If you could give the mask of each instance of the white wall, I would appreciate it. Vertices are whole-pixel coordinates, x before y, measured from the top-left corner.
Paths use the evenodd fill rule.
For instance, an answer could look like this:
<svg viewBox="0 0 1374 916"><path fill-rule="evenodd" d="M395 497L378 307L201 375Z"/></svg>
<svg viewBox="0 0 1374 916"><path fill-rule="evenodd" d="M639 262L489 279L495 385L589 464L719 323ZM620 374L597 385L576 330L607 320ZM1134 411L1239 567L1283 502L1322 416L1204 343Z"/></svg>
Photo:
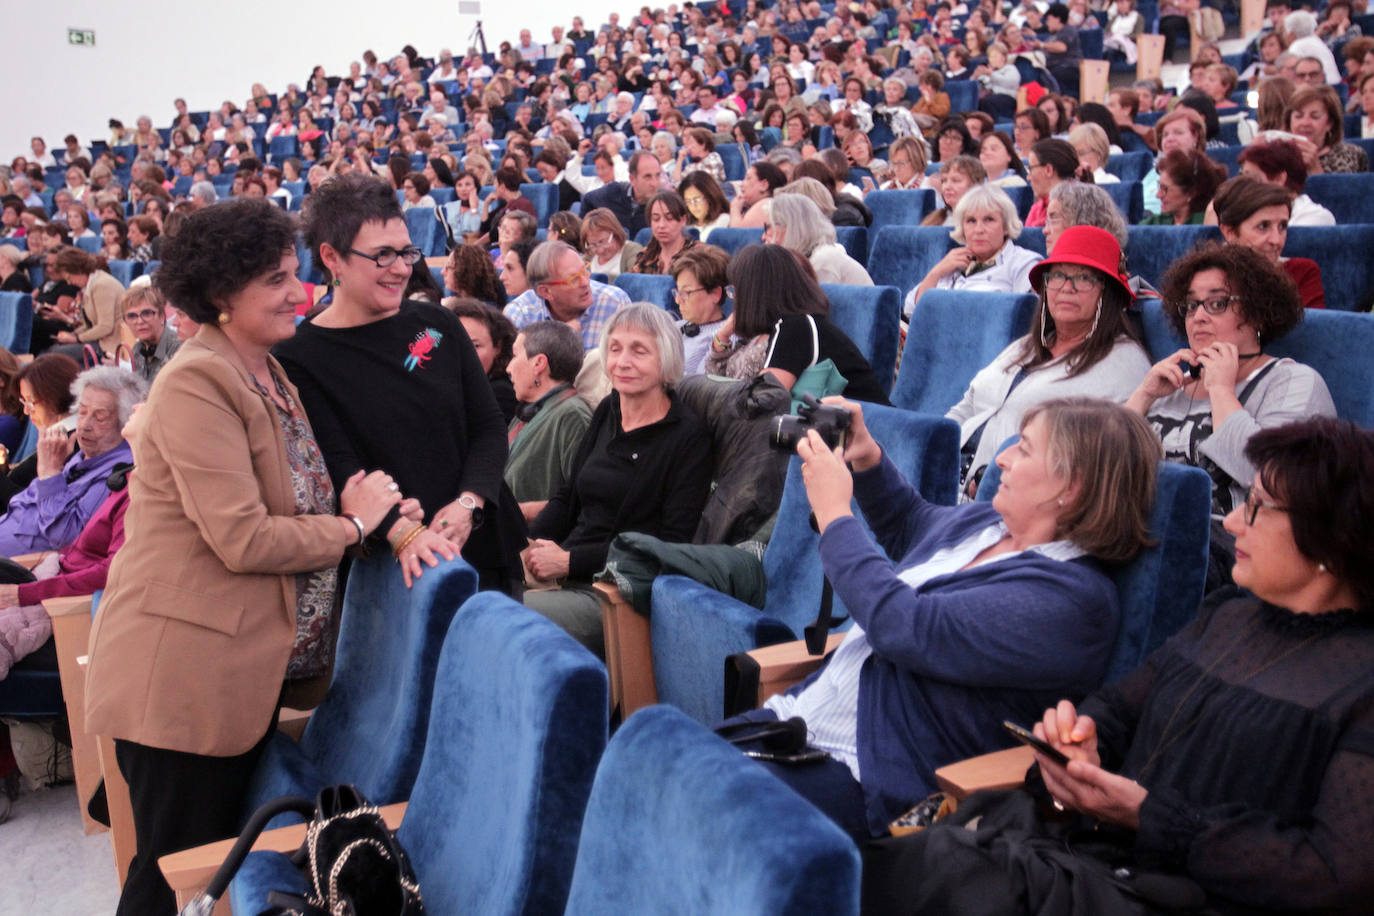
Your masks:
<svg viewBox="0 0 1374 916"><path fill-rule="evenodd" d="M409 42L424 56L434 57L443 46L461 53L477 17L456 15L457 0L411 0L399 5L343 4L309 0L250 0L208 5L175 0L134 0L126 5L105 0L65 0L30 14L4 17L11 72L19 75L0 119L0 156L6 164L15 155L28 152L30 136L43 135L51 148L61 148L61 137L74 131L85 145L94 139L108 139L107 120L113 116L131 127L138 115L149 114L157 127L170 126L174 97L185 97L192 111L216 108L227 98L242 106L253 83L260 82L276 93L292 82L303 84L313 66L322 63L330 74L341 74L368 47L385 59ZM484 0L482 20L490 51L502 40L517 41L520 28L531 28L535 41L547 41L552 24L568 25L576 13L594 30L612 8L628 15L632 5L612 0L578 0L570 4ZM67 27L95 30L95 48L67 44Z"/></svg>

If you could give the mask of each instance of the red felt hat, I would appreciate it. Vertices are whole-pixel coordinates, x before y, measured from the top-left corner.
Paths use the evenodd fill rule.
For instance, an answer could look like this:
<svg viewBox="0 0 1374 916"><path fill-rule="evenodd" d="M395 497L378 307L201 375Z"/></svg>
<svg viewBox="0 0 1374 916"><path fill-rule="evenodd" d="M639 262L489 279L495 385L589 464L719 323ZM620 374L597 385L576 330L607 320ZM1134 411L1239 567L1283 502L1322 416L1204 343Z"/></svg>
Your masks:
<svg viewBox="0 0 1374 916"><path fill-rule="evenodd" d="M1094 226L1081 225L1068 228L1060 235L1051 254L1031 269L1030 278L1033 287L1040 290L1042 274L1051 266L1057 264L1075 264L1095 268L1117 282L1131 302L1134 298L1128 279L1122 269L1122 255L1119 243L1113 235L1105 230Z"/></svg>
<svg viewBox="0 0 1374 916"><path fill-rule="evenodd" d="M1026 88L1027 90L1026 95L1028 103L1032 106L1036 106L1039 102L1048 92L1045 87L1037 82L1032 82L1027 84Z"/></svg>

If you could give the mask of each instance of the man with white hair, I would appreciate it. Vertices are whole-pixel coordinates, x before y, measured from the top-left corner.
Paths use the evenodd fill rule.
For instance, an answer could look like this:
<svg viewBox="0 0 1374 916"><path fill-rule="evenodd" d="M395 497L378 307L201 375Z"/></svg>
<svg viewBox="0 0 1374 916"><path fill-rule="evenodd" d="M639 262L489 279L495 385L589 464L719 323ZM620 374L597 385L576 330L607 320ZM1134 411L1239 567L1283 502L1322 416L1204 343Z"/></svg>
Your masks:
<svg viewBox="0 0 1374 916"><path fill-rule="evenodd" d="M621 91L615 97L614 106L608 116L608 122L615 131L625 133L630 126L631 118L633 113L635 99L633 93Z"/></svg>
<svg viewBox="0 0 1374 916"><path fill-rule="evenodd" d="M12 179L12 190L14 194L22 199L26 207L45 207L43 200L33 189L32 184L26 176L17 176Z"/></svg>
<svg viewBox="0 0 1374 916"><path fill-rule="evenodd" d="M558 25L554 25L551 30L552 40L544 46L543 58L547 59L558 59L562 55L565 42L563 26Z"/></svg>
<svg viewBox="0 0 1374 916"><path fill-rule="evenodd" d="M515 49L523 59L532 63L544 57L544 47L532 41L532 32L528 29L521 29L519 35L519 43Z"/></svg>
<svg viewBox="0 0 1374 916"><path fill-rule="evenodd" d="M1299 58L1311 57L1321 61L1326 84L1333 85L1340 83L1341 77L1334 57L1330 49L1321 38L1316 35L1317 20L1315 15L1305 10L1297 10L1284 18L1284 28L1293 40L1287 48L1287 52Z"/></svg>

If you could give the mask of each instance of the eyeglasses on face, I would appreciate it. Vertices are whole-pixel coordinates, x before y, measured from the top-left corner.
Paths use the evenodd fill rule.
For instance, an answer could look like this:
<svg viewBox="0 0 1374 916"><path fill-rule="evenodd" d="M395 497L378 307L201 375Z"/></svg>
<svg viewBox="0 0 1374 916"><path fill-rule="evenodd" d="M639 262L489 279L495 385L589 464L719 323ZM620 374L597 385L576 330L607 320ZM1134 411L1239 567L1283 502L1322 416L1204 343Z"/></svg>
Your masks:
<svg viewBox="0 0 1374 916"><path fill-rule="evenodd" d="M1244 516L1247 526L1253 526L1261 508L1282 512L1289 512L1288 507L1282 506L1270 500L1263 499L1252 487L1247 490L1244 502Z"/></svg>
<svg viewBox="0 0 1374 916"><path fill-rule="evenodd" d="M136 312L129 312L124 314L124 320L131 324L140 321L150 321L157 316L158 312L150 307Z"/></svg>
<svg viewBox="0 0 1374 916"><path fill-rule="evenodd" d="M699 292L708 291L714 288L702 287L697 287L693 288L678 288L673 291L673 296L676 301L680 302L684 301L690 296ZM731 285L724 288L724 297L728 299L734 297L734 289Z"/></svg>
<svg viewBox="0 0 1374 916"><path fill-rule="evenodd" d="M1063 271L1051 270L1045 276L1046 287L1051 290L1059 291L1067 286L1074 292L1094 289L1103 284L1102 278L1095 273L1085 272L1071 274Z"/></svg>
<svg viewBox="0 0 1374 916"><path fill-rule="evenodd" d="M570 276L562 280L552 280L546 281L548 285L561 287L577 285L583 280L589 277L591 271L590 264L584 264L581 269Z"/></svg>
<svg viewBox="0 0 1374 916"><path fill-rule="evenodd" d="M1192 299L1186 299L1175 304L1175 308L1183 315L1191 315L1197 308L1202 307L1209 315L1220 315L1227 311L1232 301L1239 301L1241 297L1233 295L1223 295L1202 300Z"/></svg>
<svg viewBox="0 0 1374 916"><path fill-rule="evenodd" d="M398 257L408 266L412 266L420 261L424 256L423 251L419 248L411 245L399 250L389 247L383 247L374 254L369 254L350 248L348 252L374 262L380 268L386 268L394 264Z"/></svg>

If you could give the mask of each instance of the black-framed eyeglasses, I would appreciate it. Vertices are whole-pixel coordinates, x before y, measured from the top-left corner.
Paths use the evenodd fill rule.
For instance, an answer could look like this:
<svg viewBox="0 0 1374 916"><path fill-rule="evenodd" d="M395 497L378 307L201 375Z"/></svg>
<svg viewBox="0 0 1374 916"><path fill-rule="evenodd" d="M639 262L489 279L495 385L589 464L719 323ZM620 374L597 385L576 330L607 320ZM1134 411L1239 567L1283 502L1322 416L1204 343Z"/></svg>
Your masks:
<svg viewBox="0 0 1374 916"><path fill-rule="evenodd" d="M158 313L155 309L147 308L140 311L125 313L123 317L126 322L131 323L138 321L149 321L156 317Z"/></svg>
<svg viewBox="0 0 1374 916"><path fill-rule="evenodd" d="M1242 297L1234 295L1212 297L1204 300L1186 299L1174 304L1178 311L1185 316L1190 315L1199 307L1203 308L1209 315L1220 315L1227 311L1232 301L1240 301Z"/></svg>
<svg viewBox="0 0 1374 916"><path fill-rule="evenodd" d="M1253 487L1247 489L1244 504L1244 516L1247 526L1253 526L1260 508L1283 512L1289 512L1288 507L1282 506L1272 501L1261 498L1255 491Z"/></svg>
<svg viewBox="0 0 1374 916"><path fill-rule="evenodd" d="M412 266L419 262L424 256L423 250L412 245L399 250L388 247L382 248L374 254L369 254L350 248L349 253L372 261L380 268L390 267L399 257L407 266Z"/></svg>
<svg viewBox="0 0 1374 916"><path fill-rule="evenodd" d="M1103 281L1099 275L1087 272L1072 274L1057 270L1052 270L1045 274L1045 285L1049 290L1059 291L1067 285L1075 292L1094 289L1101 285Z"/></svg>

